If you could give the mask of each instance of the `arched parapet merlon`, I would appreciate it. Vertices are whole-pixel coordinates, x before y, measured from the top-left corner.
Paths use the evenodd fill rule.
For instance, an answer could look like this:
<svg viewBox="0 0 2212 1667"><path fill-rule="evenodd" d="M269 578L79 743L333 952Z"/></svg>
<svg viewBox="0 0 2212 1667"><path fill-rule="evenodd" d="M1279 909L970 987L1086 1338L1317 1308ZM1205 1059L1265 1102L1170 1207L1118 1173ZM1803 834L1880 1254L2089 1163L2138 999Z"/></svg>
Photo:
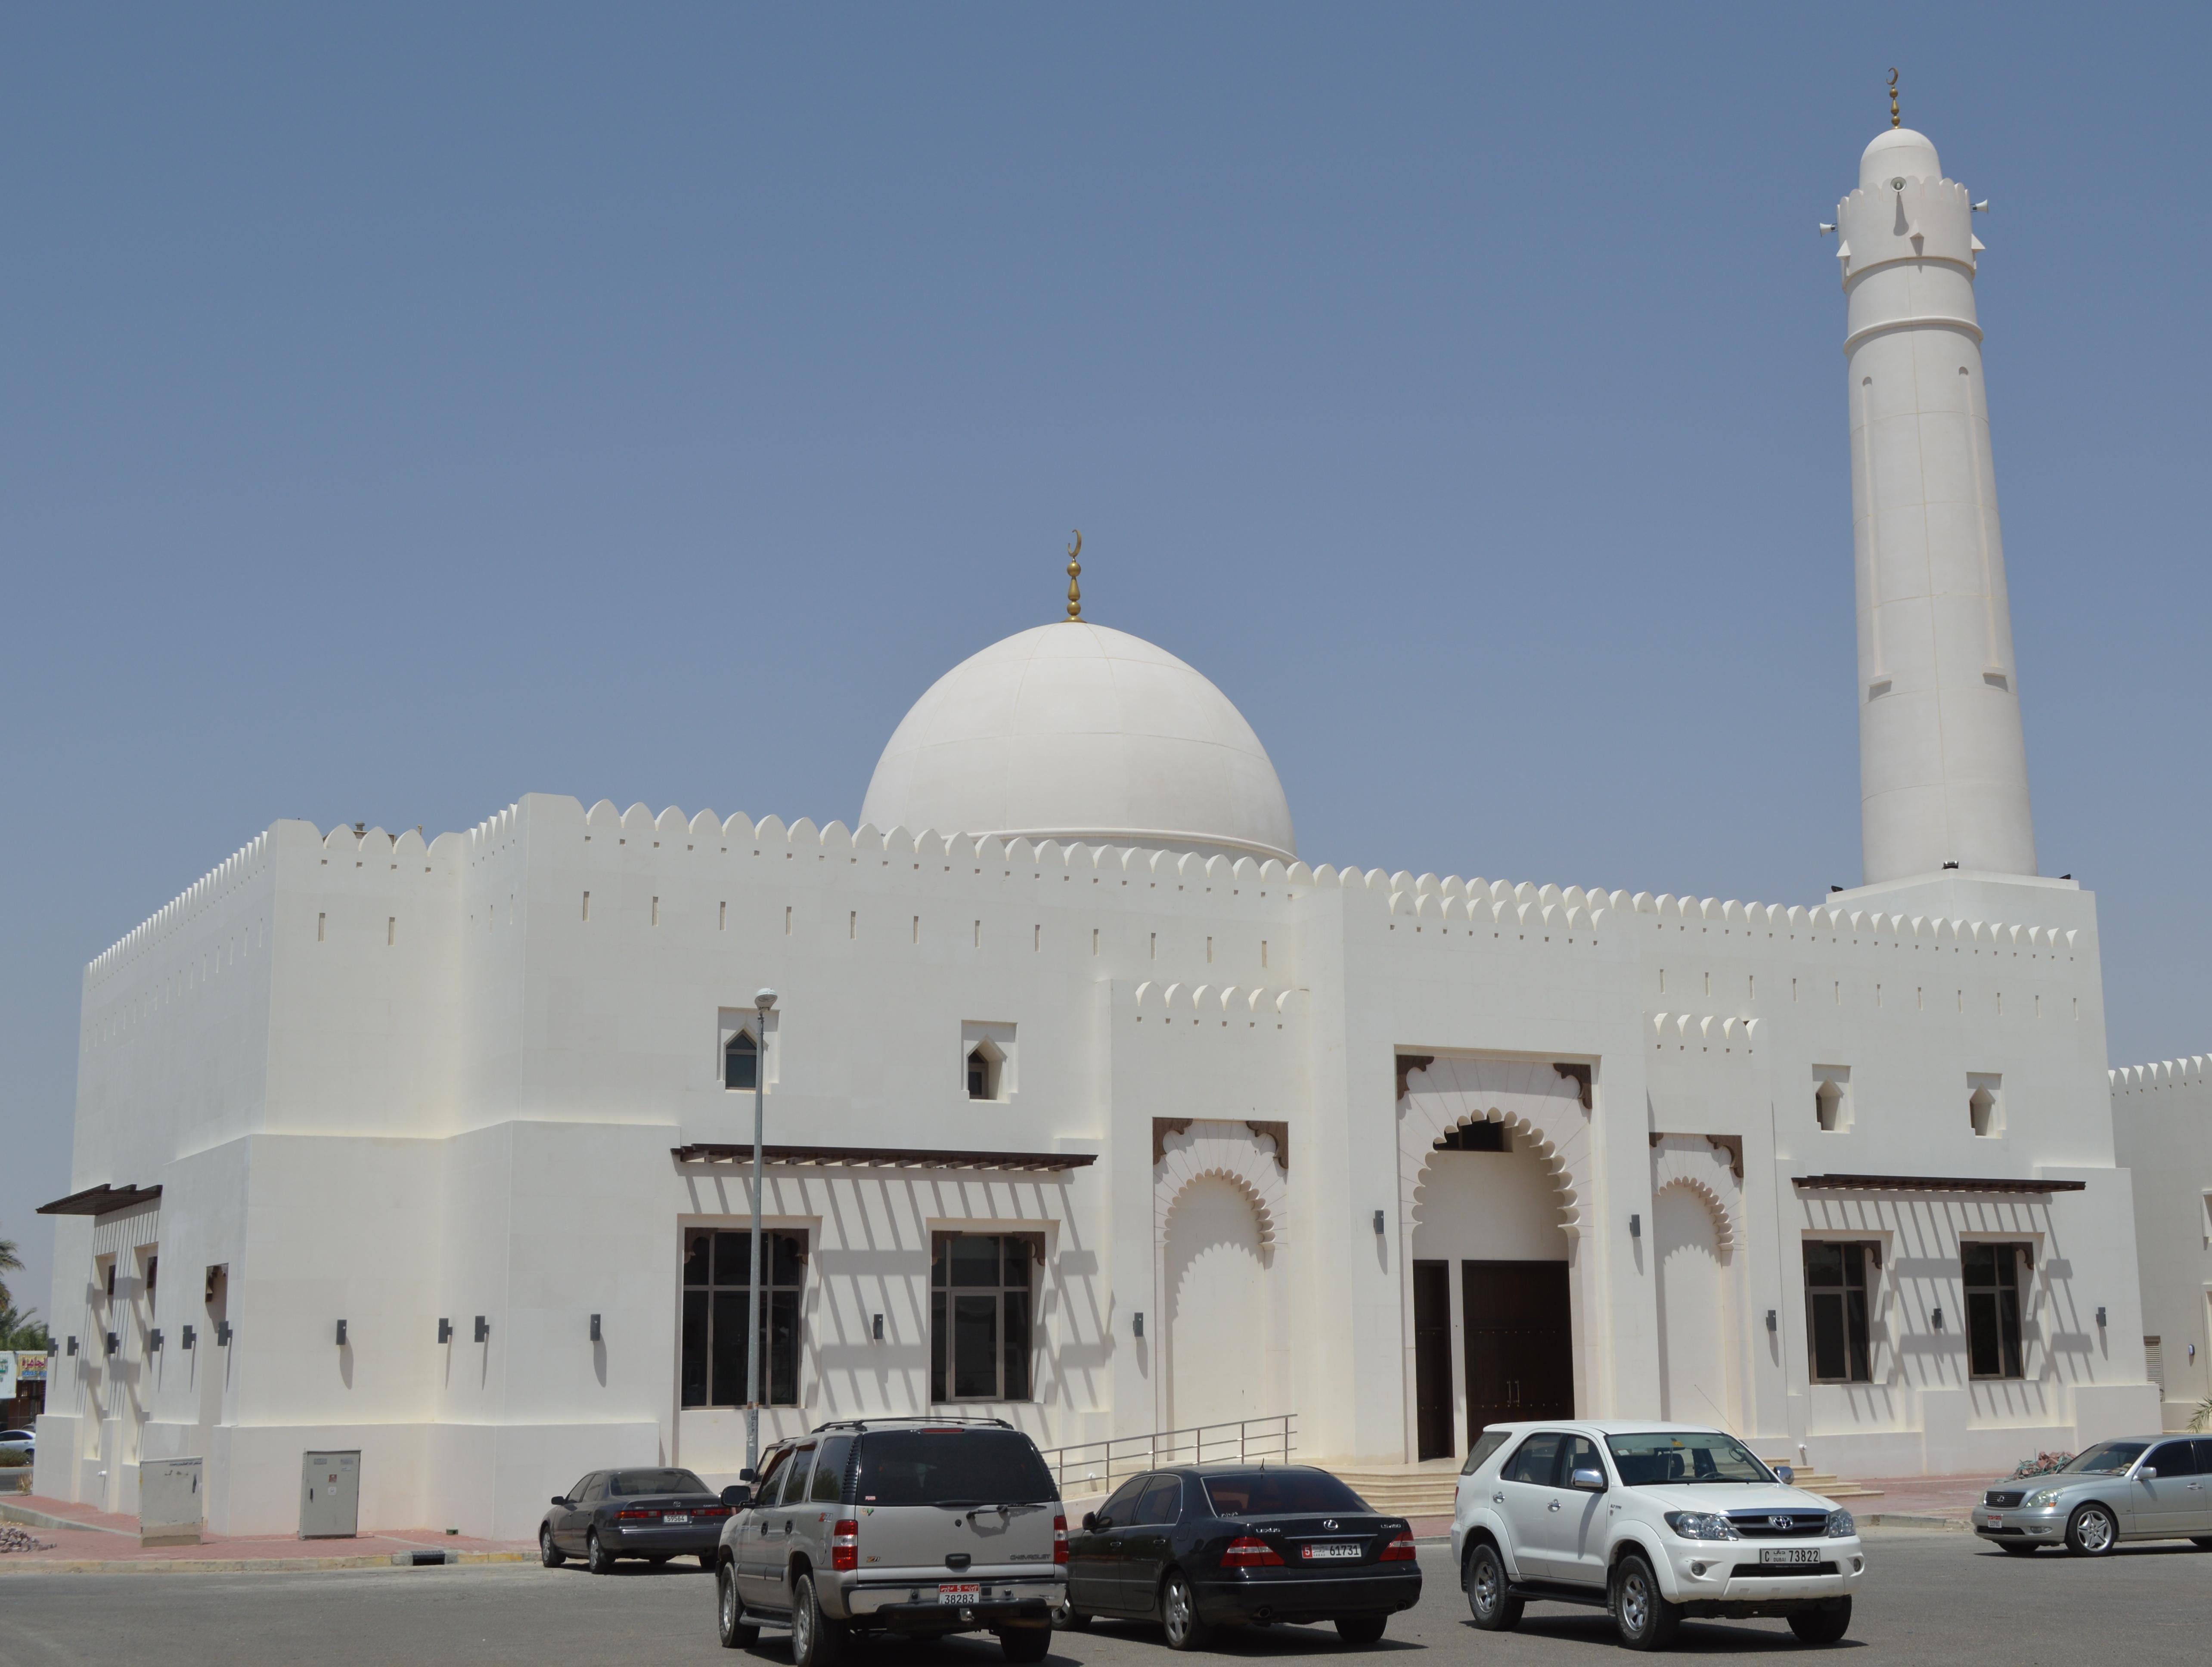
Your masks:
<svg viewBox="0 0 2212 1667"><path fill-rule="evenodd" d="M1744 1241L1741 1137L1655 1133L1651 1138L1652 1188L1654 1197L1668 1185L1685 1187L1695 1193L1715 1216L1717 1248L1725 1256Z"/></svg>
<svg viewBox="0 0 2212 1667"><path fill-rule="evenodd" d="M2212 1070L2212 1056L2199 1055L2116 1069L2107 1074L2113 1095L2175 1088L2203 1088Z"/></svg>
<svg viewBox="0 0 2212 1667"><path fill-rule="evenodd" d="M1485 1121L1503 1123L1551 1173L1560 1197L1560 1225L1571 1240L1579 1236L1583 1198L1587 1191L1591 1162L1590 1112L1583 1107L1588 1065L1564 1069L1553 1062L1502 1058L1401 1055L1406 1088L1399 1106L1401 1228L1411 1235L1422 1179L1438 1138L1459 1126Z"/></svg>
<svg viewBox="0 0 2212 1667"><path fill-rule="evenodd" d="M1153 1126L1155 1243L1164 1245L1174 1206L1191 1183L1207 1178L1224 1179L1243 1195L1253 1209L1263 1252L1271 1253L1278 1234L1287 1215L1287 1125L1211 1118L1155 1118Z"/></svg>

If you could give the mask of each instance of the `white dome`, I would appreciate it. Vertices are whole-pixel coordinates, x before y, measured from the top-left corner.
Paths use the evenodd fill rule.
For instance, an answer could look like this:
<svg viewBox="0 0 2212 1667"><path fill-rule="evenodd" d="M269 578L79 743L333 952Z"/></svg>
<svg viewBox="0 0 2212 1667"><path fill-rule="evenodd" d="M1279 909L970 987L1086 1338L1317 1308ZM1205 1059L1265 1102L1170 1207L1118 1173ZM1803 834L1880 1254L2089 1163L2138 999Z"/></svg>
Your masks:
<svg viewBox="0 0 2212 1667"><path fill-rule="evenodd" d="M1087 622L1067 620L1024 631L988 647L940 677L904 717L878 761L862 808L862 821L879 827L1215 851L1294 861L1293 823L1281 785L1261 743L1234 705L1206 677L1167 652L1132 635Z"/></svg>

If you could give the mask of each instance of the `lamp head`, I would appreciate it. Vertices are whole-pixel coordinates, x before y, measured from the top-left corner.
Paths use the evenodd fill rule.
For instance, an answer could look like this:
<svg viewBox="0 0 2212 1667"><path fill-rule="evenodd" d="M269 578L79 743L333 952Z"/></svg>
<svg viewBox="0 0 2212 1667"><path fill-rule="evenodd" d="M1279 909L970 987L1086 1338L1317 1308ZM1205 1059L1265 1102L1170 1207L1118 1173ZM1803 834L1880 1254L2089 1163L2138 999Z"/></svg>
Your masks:
<svg viewBox="0 0 2212 1667"><path fill-rule="evenodd" d="M772 989L764 987L757 991L754 999L754 1005L758 1012L764 1015L773 1009L778 999L777 993Z"/></svg>

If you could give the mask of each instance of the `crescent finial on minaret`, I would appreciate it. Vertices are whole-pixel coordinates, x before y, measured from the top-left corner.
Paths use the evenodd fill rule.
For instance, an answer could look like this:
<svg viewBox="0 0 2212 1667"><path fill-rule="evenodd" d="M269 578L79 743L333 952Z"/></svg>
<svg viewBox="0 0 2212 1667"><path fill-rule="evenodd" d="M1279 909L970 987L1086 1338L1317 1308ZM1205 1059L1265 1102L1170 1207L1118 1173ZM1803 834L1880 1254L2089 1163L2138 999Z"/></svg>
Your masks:
<svg viewBox="0 0 2212 1667"><path fill-rule="evenodd" d="M1070 582L1067 605L1067 616L1071 621L1079 620L1081 614L1079 579L1081 568L1078 559L1082 545L1082 536L1079 529L1073 531L1074 543L1068 549L1069 561L1067 569Z"/></svg>
<svg viewBox="0 0 2212 1667"><path fill-rule="evenodd" d="M1895 67L1891 67L1889 79L1889 94L1891 107L1891 124L1893 129L1901 128L1901 116L1899 109L1898 88L1899 72Z"/></svg>

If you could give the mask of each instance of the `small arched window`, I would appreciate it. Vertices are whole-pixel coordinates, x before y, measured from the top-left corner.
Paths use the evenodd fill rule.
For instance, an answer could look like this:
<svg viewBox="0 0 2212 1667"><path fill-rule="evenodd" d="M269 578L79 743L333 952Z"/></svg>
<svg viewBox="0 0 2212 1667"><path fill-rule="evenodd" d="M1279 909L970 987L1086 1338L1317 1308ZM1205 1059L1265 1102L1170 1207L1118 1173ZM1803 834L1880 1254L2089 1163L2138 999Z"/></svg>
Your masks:
<svg viewBox="0 0 2212 1667"><path fill-rule="evenodd" d="M726 1044L724 1087L728 1090L754 1090L758 1082L759 1055L757 1043L750 1034L740 1030Z"/></svg>
<svg viewBox="0 0 2212 1667"><path fill-rule="evenodd" d="M970 1099L988 1100L997 1099L998 1078L997 1062L988 1045L979 1045L967 1056L966 1065L967 1092Z"/></svg>

